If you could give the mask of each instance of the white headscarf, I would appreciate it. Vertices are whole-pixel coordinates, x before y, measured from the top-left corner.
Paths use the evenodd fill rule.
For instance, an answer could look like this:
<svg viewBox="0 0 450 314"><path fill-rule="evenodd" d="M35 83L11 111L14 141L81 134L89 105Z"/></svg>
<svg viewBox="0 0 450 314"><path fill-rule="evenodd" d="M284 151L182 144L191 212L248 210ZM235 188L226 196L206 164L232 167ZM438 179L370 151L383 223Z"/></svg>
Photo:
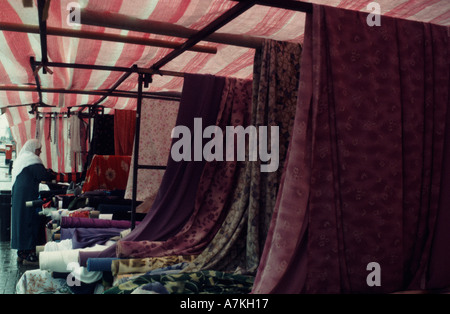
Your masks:
<svg viewBox="0 0 450 314"><path fill-rule="evenodd" d="M26 142L20 151L16 159L13 164L12 175L12 184L13 186L17 176L21 173L23 169L31 165L36 164L43 164L41 158L35 154L36 149L41 148L41 143L36 139L31 139Z"/></svg>

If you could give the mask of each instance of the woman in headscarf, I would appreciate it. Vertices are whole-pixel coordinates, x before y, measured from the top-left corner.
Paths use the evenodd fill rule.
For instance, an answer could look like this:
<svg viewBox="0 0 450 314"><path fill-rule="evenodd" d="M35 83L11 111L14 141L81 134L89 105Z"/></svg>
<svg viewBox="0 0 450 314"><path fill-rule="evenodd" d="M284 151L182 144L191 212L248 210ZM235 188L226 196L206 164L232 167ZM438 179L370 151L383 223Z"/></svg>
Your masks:
<svg viewBox="0 0 450 314"><path fill-rule="evenodd" d="M39 182L54 179L54 172L45 168L39 156L41 152L41 145L39 141L35 139L31 139L26 142L20 151L13 165L12 174L12 192L11 237L11 248L18 250L18 261L21 262L25 260L33 263L38 261L35 251L38 235L39 219L37 210L26 206L26 202L39 199Z"/></svg>

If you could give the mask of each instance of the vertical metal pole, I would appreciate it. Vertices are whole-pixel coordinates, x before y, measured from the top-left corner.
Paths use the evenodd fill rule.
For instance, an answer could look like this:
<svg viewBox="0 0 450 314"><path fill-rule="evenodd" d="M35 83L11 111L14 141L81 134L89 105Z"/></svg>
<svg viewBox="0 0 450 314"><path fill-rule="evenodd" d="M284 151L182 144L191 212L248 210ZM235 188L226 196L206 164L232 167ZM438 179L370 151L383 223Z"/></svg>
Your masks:
<svg viewBox="0 0 450 314"><path fill-rule="evenodd" d="M46 0L38 0L38 12L39 24L40 36L41 52L41 56L42 62L44 65L48 62L47 49L47 28L46 21L44 18L44 10L48 10L48 6L47 8L45 8L46 4ZM45 66L42 66L43 74L47 73Z"/></svg>
<svg viewBox="0 0 450 314"><path fill-rule="evenodd" d="M136 121L134 141L133 166L133 181L132 192L131 225L131 230L135 229L136 210L137 188L138 165L139 157L139 151L140 129L141 114L142 102L142 92L143 78L143 74L139 73L138 76L138 93L136 113Z"/></svg>

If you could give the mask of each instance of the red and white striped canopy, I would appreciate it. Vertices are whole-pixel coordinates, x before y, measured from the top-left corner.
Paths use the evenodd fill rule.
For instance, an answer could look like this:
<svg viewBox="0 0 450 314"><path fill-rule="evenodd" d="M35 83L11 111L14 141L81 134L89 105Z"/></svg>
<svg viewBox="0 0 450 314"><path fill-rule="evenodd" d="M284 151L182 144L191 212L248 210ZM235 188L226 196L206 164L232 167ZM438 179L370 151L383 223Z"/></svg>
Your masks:
<svg viewBox="0 0 450 314"><path fill-rule="evenodd" d="M52 0L48 10L47 27L146 38L159 39L181 43L186 39L120 29L87 25L69 25L67 21L70 4L76 3L83 10L99 13L112 13L139 19L165 22L196 30L201 29L239 2L228 0ZM33 124L29 106L17 106L38 102L39 97L37 92L10 90L9 86L35 88L35 79L30 64L30 57L41 60L40 34L2 30L0 34L0 108L7 108L8 120L11 127L21 124ZM168 48L160 48L135 44L47 35L48 62L57 62L129 67L135 64L144 68L149 67L172 50ZM283 41L301 42L303 37L305 13L264 6L255 5L220 29L220 33L240 34ZM186 51L161 69L181 72L210 74L251 79L254 53L254 49L210 42L200 43L218 49L216 54ZM53 67L53 74L43 74L41 69L38 73L42 88L59 88L67 90L86 90L95 91L109 89L124 73L93 70ZM378 0L382 15L446 25L450 25L450 0ZM24 0L0 0L0 25L11 24L38 26L37 0L33 1L33 7L24 7ZM59 111L71 106L94 103L101 95L63 94L43 92L42 101ZM154 75L153 82L146 91L181 91L183 82L181 77ZM372 12L368 7L370 0L313 0L304 1L361 11ZM100 104L108 108L121 109L134 109L136 105L136 98L109 97ZM120 85L120 90L136 90L137 82L137 75L133 74ZM33 126L29 125L23 128L22 137L33 137L28 132L33 132ZM44 107L38 110L49 110Z"/></svg>
<svg viewBox="0 0 450 314"><path fill-rule="evenodd" d="M98 12L111 12L146 20L162 21L198 30L202 28L236 4L236 1L224 0L89 0L51 0L48 14L47 27L82 30L149 38L155 38L180 42L185 39L117 29L86 25L72 26L67 24L68 4L72 2L78 3L82 9ZM141 67L149 67L158 60L171 51L171 49L95 40L52 36L48 36L48 59L52 62L77 63L129 67L135 64ZM277 40L301 42L305 17L304 13L256 5L223 27L219 32L235 34L244 34ZM187 51L162 68L182 72L200 73L247 78L251 78L254 50L223 44L205 43L218 48L216 54L209 54ZM41 60L40 39L39 34L23 33L8 31L0 31L0 86L12 85L27 86L36 83L30 65L30 57L34 56L37 60ZM97 71L81 69L53 68L53 75L38 73L43 88L79 89L84 90L100 90L110 88L123 73L117 72ZM379 0L381 13L385 15L446 25L450 25L450 2L446 0ZM12 23L38 26L38 15L36 1L32 7L24 7L22 0L0 0L0 23ZM43 93L43 102L51 106L62 107L92 103L101 96L49 93ZM37 92L0 91L0 107L31 103L39 101ZM156 76L148 91L180 91L183 83L182 77ZM368 11L367 5L372 1L336 0L313 0L312 2L355 10ZM135 108L136 99L109 97L103 104L107 107L125 109ZM137 84L137 75L132 75L120 86L120 90L134 90Z"/></svg>

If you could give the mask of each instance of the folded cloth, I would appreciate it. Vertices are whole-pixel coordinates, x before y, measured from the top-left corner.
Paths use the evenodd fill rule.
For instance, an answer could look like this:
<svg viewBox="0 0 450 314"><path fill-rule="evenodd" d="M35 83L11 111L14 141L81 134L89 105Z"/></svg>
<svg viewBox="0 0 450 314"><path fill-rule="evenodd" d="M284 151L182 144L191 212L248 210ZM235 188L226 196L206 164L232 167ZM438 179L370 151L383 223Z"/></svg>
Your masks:
<svg viewBox="0 0 450 314"><path fill-rule="evenodd" d="M61 228L61 239L72 239L72 249L81 249L94 246L95 245L103 245L107 244L110 239L120 236L120 233L125 229L117 228Z"/></svg>

